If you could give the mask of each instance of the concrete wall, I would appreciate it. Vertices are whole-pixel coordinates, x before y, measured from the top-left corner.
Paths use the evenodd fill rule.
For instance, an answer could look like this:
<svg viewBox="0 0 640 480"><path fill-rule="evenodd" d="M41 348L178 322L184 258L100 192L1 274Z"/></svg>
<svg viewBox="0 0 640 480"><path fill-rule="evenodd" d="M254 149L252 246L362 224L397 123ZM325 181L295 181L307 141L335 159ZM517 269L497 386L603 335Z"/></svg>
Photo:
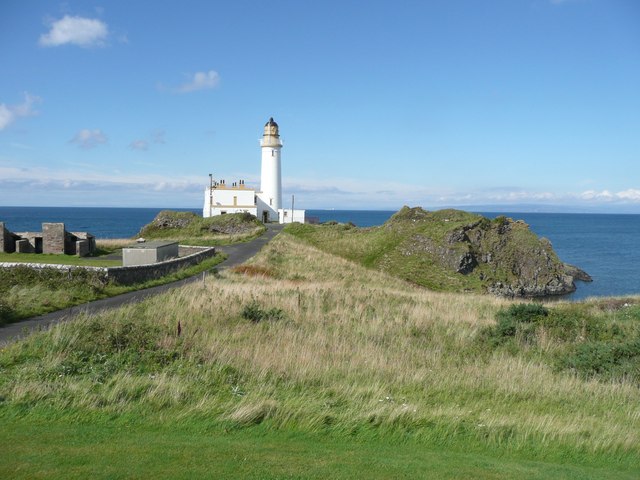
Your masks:
<svg viewBox="0 0 640 480"><path fill-rule="evenodd" d="M293 213L291 209L281 209L278 211L279 215L279 224L291 223L296 222L305 223L305 210L293 209Z"/></svg>
<svg viewBox="0 0 640 480"><path fill-rule="evenodd" d="M177 242L153 242L143 243L133 246L122 248L123 260L123 266L132 266L152 264L179 257L179 247Z"/></svg>

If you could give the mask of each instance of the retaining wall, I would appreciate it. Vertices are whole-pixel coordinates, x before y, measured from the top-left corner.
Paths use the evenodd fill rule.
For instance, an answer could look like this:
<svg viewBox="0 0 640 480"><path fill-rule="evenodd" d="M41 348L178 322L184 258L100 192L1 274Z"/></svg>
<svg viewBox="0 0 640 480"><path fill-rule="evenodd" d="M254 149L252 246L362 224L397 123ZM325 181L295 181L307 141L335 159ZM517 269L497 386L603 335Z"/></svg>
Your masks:
<svg viewBox="0 0 640 480"><path fill-rule="evenodd" d="M76 270L85 270L97 272L104 282L111 281L123 285L129 285L159 278L175 272L183 268L195 265L206 259L214 256L216 252L214 247L202 247L180 246L181 251L192 250L195 252L182 257L153 264L133 266L111 267L77 266L68 265L33 263L7 262L0 262L0 268L7 268L26 267L36 269L43 269L50 268L65 272L70 272Z"/></svg>

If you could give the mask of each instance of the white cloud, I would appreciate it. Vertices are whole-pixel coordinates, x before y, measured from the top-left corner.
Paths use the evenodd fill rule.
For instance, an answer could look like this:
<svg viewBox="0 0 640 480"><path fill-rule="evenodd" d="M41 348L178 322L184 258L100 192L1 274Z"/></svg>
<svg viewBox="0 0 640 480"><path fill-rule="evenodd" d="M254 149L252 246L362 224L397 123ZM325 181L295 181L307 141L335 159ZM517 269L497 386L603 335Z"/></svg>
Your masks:
<svg viewBox="0 0 640 480"><path fill-rule="evenodd" d="M13 105L0 104L0 131L12 124L17 118L37 115L38 113L33 107L35 103L37 103L42 100L38 97L25 92L25 99L21 104Z"/></svg>
<svg viewBox="0 0 640 480"><path fill-rule="evenodd" d="M617 193L618 198L624 199L625 200L636 201L640 201L640 189L626 189L628 190L622 191Z"/></svg>
<svg viewBox="0 0 640 480"><path fill-rule="evenodd" d="M288 206L293 193L299 208L374 209L396 210L403 205L420 206L431 209L450 207L466 208L472 206L551 206L568 209L623 211L640 213L640 189L606 190L579 192L551 192L527 190L515 188L463 190L385 181L350 178L314 178L310 175L303 178L283 177L283 201ZM85 201L89 192L93 201L107 205L117 203L123 206L141 205L156 206L187 206L191 208L201 208L202 193L209 180L206 174L192 175L177 169L172 173L158 174L147 169L139 174L126 171L105 171L104 167L91 164L73 164L61 169L21 166L13 159L0 157L0 204L19 195L28 202L35 191L46 192L46 199L39 199L54 204L64 201L70 204ZM219 172L219 178L246 179L248 186L259 186L259 176L235 172Z"/></svg>
<svg viewBox="0 0 640 480"><path fill-rule="evenodd" d="M149 147L149 145L148 141L142 139L138 139L133 141L132 141L129 146L132 150L146 151Z"/></svg>
<svg viewBox="0 0 640 480"><path fill-rule="evenodd" d="M49 47L70 44L77 45L82 47L103 46L109 34L107 24L99 20L74 16L65 15L62 19L52 22L51 27L49 32L40 36L39 41L39 45Z"/></svg>
<svg viewBox="0 0 640 480"><path fill-rule="evenodd" d="M89 129L81 129L69 142L76 144L81 148L86 149L90 149L95 147L101 144L107 143L108 139L102 130L98 129L91 130Z"/></svg>
<svg viewBox="0 0 640 480"><path fill-rule="evenodd" d="M174 89L178 93L187 93L195 91L214 88L218 86L220 82L220 76L215 70L211 70L207 72L197 72L191 76L187 82Z"/></svg>
<svg viewBox="0 0 640 480"><path fill-rule="evenodd" d="M631 188L623 191L615 192L611 192L608 190L604 190L600 191L590 190L583 192L578 196L582 199L589 201L612 202L632 202L630 203L640 202L640 189L635 189Z"/></svg>

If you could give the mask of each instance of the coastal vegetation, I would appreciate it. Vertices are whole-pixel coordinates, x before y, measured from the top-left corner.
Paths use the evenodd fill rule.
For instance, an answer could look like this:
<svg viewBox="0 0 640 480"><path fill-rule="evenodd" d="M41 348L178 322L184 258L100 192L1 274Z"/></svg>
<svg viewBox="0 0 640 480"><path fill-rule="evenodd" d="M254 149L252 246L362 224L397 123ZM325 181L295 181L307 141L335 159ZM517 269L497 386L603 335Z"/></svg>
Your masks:
<svg viewBox="0 0 640 480"><path fill-rule="evenodd" d="M206 475L221 478L392 478L421 476L426 471L439 478L637 478L640 471L640 435L638 358L640 298L604 299L572 304L519 303L490 295L432 292L389 274L329 253L283 232L243 266L137 304L60 325L0 349L0 442L0 474L7 478L113 477L151 473L178 478Z"/></svg>
<svg viewBox="0 0 640 480"><path fill-rule="evenodd" d="M254 216L248 213L235 213L204 218L192 212L183 212L163 210L152 221L141 229L137 236L147 239L159 239L176 240L182 244L189 245L215 246L249 240L265 232L265 226Z"/></svg>
<svg viewBox="0 0 640 480"><path fill-rule="evenodd" d="M144 289L189 277L210 269L227 258L222 254L218 254L196 265L186 268L158 279L126 285L121 285L111 282L105 282L98 273L89 270L77 269L70 271L63 271L52 268L33 269L26 266L0 270L0 325L10 323L103 298L111 297L131 291Z"/></svg>
<svg viewBox="0 0 640 480"><path fill-rule="evenodd" d="M489 292L508 297L532 297L565 294L575 290L574 279L590 280L589 276L577 268L563 263L554 252L549 241L537 237L524 222L502 217L493 220L474 214L457 210L426 211L420 208L404 207L380 227L358 228L351 224L330 223L321 225L290 224L285 231L312 245L370 268L384 271L400 278L436 291L471 292Z"/></svg>

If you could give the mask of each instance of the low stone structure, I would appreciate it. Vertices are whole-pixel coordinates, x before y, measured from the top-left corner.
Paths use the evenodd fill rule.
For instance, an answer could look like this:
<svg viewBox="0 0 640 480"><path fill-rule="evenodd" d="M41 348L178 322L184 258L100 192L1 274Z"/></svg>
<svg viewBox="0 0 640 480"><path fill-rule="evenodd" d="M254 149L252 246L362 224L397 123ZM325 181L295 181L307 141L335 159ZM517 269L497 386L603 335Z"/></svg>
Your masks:
<svg viewBox="0 0 640 480"><path fill-rule="evenodd" d="M152 264L179 257L179 249L178 242L164 241L152 241L133 244L122 249L123 257L123 266L144 265Z"/></svg>
<svg viewBox="0 0 640 480"><path fill-rule="evenodd" d="M4 222L0 222L0 251L3 252L12 253L16 251L16 241L20 239L20 237L12 232L9 231L5 226Z"/></svg>
<svg viewBox="0 0 640 480"><path fill-rule="evenodd" d="M7 253L30 253L63 254L82 256L90 255L96 251L95 237L87 232L70 232L66 231L64 223L42 223L42 232L12 232L7 229L4 222L0 222L0 251Z"/></svg>

